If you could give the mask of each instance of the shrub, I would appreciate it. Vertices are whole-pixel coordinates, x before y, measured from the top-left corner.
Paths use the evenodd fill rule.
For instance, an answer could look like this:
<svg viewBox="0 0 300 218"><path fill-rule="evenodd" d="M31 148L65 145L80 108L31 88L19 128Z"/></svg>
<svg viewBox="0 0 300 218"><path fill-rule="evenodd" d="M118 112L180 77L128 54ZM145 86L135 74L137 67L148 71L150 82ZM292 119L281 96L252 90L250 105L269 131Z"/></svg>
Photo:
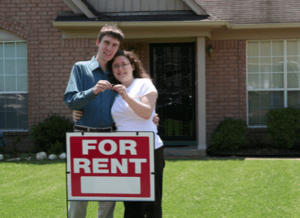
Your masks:
<svg viewBox="0 0 300 218"><path fill-rule="evenodd" d="M13 142L12 141L13 146L10 152L12 154L18 154L19 152L18 147L17 149L17 144L22 141L22 139L21 135L18 135Z"/></svg>
<svg viewBox="0 0 300 218"><path fill-rule="evenodd" d="M50 148L51 149L57 150L56 145L57 147L59 142L61 147L61 152L65 152L66 150L66 132L71 132L73 129L73 125L67 118L63 117L62 117L58 114L51 114L53 115L48 115L48 118L36 125L31 127L29 134L29 137L34 140L35 147L34 148L34 152L39 152L44 151L48 153L49 153Z"/></svg>
<svg viewBox="0 0 300 218"><path fill-rule="evenodd" d="M4 150L7 145L7 143L3 136L3 133L0 132L0 154L3 154L4 152Z"/></svg>
<svg viewBox="0 0 300 218"><path fill-rule="evenodd" d="M64 150L65 147L63 143L58 141L54 142L56 143L51 143L48 150L48 154L54 154L58 155L64 152L65 152L65 148Z"/></svg>
<svg viewBox="0 0 300 218"><path fill-rule="evenodd" d="M221 121L218 125L214 132L212 134L212 138L213 146L214 150L219 150L234 151L238 150L241 146L245 146L247 142L246 136L248 133L247 126L245 122L246 121L240 120L242 119L235 120L231 118L225 118L225 120Z"/></svg>
<svg viewBox="0 0 300 218"><path fill-rule="evenodd" d="M296 130L299 130L300 126L300 109L296 108L283 108L279 109L271 109L268 114L267 113L266 120L267 130L270 136L271 137L272 137L274 142L274 146L280 147L291 148L295 145L295 143L296 139L300 139L299 134L296 134Z"/></svg>

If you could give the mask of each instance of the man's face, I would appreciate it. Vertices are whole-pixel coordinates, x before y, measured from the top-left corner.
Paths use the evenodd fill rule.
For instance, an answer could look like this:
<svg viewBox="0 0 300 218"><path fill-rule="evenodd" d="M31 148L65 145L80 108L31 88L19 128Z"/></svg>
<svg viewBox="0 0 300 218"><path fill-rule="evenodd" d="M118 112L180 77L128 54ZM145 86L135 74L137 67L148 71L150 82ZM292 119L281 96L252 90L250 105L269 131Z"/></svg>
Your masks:
<svg viewBox="0 0 300 218"><path fill-rule="evenodd" d="M98 48L98 52L97 55L99 59L99 61L104 61L102 62L106 63L112 59L118 50L120 45L120 43L118 39L110 37L111 36L104 36L101 41L100 43L98 39L96 42L96 44Z"/></svg>

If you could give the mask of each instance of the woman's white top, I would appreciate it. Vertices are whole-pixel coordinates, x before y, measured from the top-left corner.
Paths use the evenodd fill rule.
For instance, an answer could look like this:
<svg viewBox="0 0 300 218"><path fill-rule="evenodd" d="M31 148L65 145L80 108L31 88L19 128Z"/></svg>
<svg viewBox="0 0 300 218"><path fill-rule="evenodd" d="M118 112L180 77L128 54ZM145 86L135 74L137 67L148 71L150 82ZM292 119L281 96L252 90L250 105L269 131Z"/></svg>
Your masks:
<svg viewBox="0 0 300 218"><path fill-rule="evenodd" d="M155 108L149 120L144 119L136 114L127 103L126 101L122 99L121 95L118 95L116 98L111 110L112 115L118 131L153 131L155 134L155 149L156 149L162 146L163 142L157 134L157 126L153 122L153 118L155 114ZM139 79L134 80L130 86L126 88L128 95L133 98L140 102L140 97L152 92L157 92L157 91L151 80L147 79Z"/></svg>

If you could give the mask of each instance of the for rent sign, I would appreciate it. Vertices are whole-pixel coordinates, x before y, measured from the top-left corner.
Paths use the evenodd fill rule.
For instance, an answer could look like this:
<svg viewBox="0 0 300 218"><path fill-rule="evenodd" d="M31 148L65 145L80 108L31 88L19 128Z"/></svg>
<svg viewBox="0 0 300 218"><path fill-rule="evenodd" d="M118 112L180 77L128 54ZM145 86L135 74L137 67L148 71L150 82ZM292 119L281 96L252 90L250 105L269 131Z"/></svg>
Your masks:
<svg viewBox="0 0 300 218"><path fill-rule="evenodd" d="M154 136L153 132L139 132L85 133L77 132L75 133L67 133L67 172L68 200L96 200L105 201L109 200L116 201L124 201L128 200L143 201L154 201Z"/></svg>

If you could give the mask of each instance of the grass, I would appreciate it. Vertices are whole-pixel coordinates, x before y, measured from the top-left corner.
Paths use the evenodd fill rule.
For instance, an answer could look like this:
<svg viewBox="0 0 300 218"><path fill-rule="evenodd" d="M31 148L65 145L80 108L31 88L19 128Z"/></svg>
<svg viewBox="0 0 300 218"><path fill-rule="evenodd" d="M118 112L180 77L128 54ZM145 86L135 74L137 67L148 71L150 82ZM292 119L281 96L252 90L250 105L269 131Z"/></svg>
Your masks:
<svg viewBox="0 0 300 218"><path fill-rule="evenodd" d="M285 160L166 160L166 165L164 173L163 214L163 218L194 218L203 217L207 218L214 217L261 217L265 218L270 217L299 217L300 211L300 160ZM66 217L66 202L65 161L57 160L58 161L0 162L0 188L1 192L0 203L0 209L1 217L6 218L62 217ZM96 217L97 211L97 202L89 202L87 217ZM123 202L117 202L114 217L119 218L123 217Z"/></svg>

